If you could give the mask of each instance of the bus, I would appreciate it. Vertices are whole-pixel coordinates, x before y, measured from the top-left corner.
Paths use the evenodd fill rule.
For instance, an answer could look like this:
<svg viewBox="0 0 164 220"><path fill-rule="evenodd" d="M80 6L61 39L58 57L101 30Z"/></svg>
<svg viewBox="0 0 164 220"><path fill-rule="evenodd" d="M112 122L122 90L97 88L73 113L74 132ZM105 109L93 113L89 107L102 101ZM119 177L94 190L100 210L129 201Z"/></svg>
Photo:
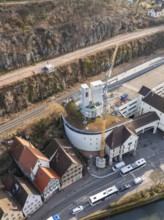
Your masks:
<svg viewBox="0 0 164 220"><path fill-rule="evenodd" d="M142 158L138 160L133 163L126 166L120 169L120 173L121 175L125 175L137 169L146 165L146 160L143 158Z"/></svg>
<svg viewBox="0 0 164 220"><path fill-rule="evenodd" d="M113 186L96 194L90 197L89 198L89 202L92 206L95 205L100 202L105 200L115 194L118 193L118 190L116 186Z"/></svg>

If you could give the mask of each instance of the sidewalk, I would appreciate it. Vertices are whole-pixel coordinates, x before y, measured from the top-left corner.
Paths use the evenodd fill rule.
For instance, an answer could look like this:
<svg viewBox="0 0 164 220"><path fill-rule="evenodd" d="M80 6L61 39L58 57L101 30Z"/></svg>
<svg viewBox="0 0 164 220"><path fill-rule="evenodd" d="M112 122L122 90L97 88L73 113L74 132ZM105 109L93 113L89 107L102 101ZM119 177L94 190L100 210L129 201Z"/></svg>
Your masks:
<svg viewBox="0 0 164 220"><path fill-rule="evenodd" d="M113 172L111 166L106 165L106 167L101 169L102 168L97 168L96 166L96 162L94 158L91 158L90 161L90 165L88 171L88 172L90 175L91 176L96 178L101 179L108 177L111 175L112 175Z"/></svg>

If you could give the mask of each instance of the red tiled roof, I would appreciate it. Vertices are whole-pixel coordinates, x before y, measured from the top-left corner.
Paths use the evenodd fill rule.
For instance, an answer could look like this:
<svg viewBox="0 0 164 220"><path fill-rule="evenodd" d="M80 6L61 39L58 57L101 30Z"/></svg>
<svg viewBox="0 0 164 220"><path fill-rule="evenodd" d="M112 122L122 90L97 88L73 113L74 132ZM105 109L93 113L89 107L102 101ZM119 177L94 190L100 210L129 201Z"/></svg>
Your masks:
<svg viewBox="0 0 164 220"><path fill-rule="evenodd" d="M16 137L14 142L14 146L11 150L11 153L13 157L17 160L26 172L31 173L31 169L33 169L38 159L39 159L50 162L48 161L50 160L46 157L37 149L29 142L21 138L17 137Z"/></svg>
<svg viewBox="0 0 164 220"><path fill-rule="evenodd" d="M40 166L38 170L35 178L33 182L34 184L41 193L44 192L44 191L51 179L59 179L59 176L50 168L48 168Z"/></svg>

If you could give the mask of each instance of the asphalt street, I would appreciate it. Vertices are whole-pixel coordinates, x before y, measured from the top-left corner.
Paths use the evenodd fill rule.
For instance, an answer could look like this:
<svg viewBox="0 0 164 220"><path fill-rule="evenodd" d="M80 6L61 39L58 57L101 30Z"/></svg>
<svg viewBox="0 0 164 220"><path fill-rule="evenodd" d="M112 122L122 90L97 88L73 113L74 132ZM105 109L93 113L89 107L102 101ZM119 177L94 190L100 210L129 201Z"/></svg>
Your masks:
<svg viewBox="0 0 164 220"><path fill-rule="evenodd" d="M164 163L164 141L162 137L162 132L158 131L156 134L152 134L152 131L148 131L145 133L140 135L137 151L135 155L128 154L123 158L126 164L132 163L136 160L141 158L145 158L147 162L147 165L123 177L118 173L119 172L114 173L109 166L104 170L97 170L91 162L89 173L85 176L79 181L66 188L62 191L55 194L48 202L44 204L42 208L36 212L33 216L31 216L30 220L40 220L38 219L46 220L50 216L56 213L60 215L62 220L75 219L79 219L79 218L97 210L104 208L111 202L116 200L121 197L129 191L138 190L138 186L136 187L133 183L133 179L138 176L145 175L148 171L157 170L161 170L160 165ZM124 192L119 193L119 195L115 195L107 200L94 206L90 206L88 202L88 197L114 185L118 188L125 183L131 184L131 188ZM72 216L71 211L74 207L78 206L83 205L85 210L74 217ZM145 178L144 183L142 183L149 187L149 180ZM97 175L97 177L93 177L91 174Z"/></svg>

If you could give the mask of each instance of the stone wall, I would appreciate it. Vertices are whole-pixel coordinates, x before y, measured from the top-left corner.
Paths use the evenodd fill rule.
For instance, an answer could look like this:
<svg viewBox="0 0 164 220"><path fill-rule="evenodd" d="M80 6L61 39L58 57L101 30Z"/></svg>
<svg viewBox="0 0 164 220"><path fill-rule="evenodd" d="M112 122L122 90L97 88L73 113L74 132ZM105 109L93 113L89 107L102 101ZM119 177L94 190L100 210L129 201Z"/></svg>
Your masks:
<svg viewBox="0 0 164 220"><path fill-rule="evenodd" d="M0 114L1 116L7 113L12 113L17 112L25 108L32 103L38 102L71 86L78 82L80 82L88 77L94 76L99 74L103 71L108 69L108 65L110 62L113 52L114 48L93 55L82 59L77 60L68 64L58 67L56 71L50 74L42 73L23 80L17 83L10 85L0 89ZM119 47L118 53L116 59L116 65L126 62L130 62L133 58L134 59L143 55L149 55L156 50L164 48L164 32L152 35L148 38L144 38L134 41L130 42Z"/></svg>

